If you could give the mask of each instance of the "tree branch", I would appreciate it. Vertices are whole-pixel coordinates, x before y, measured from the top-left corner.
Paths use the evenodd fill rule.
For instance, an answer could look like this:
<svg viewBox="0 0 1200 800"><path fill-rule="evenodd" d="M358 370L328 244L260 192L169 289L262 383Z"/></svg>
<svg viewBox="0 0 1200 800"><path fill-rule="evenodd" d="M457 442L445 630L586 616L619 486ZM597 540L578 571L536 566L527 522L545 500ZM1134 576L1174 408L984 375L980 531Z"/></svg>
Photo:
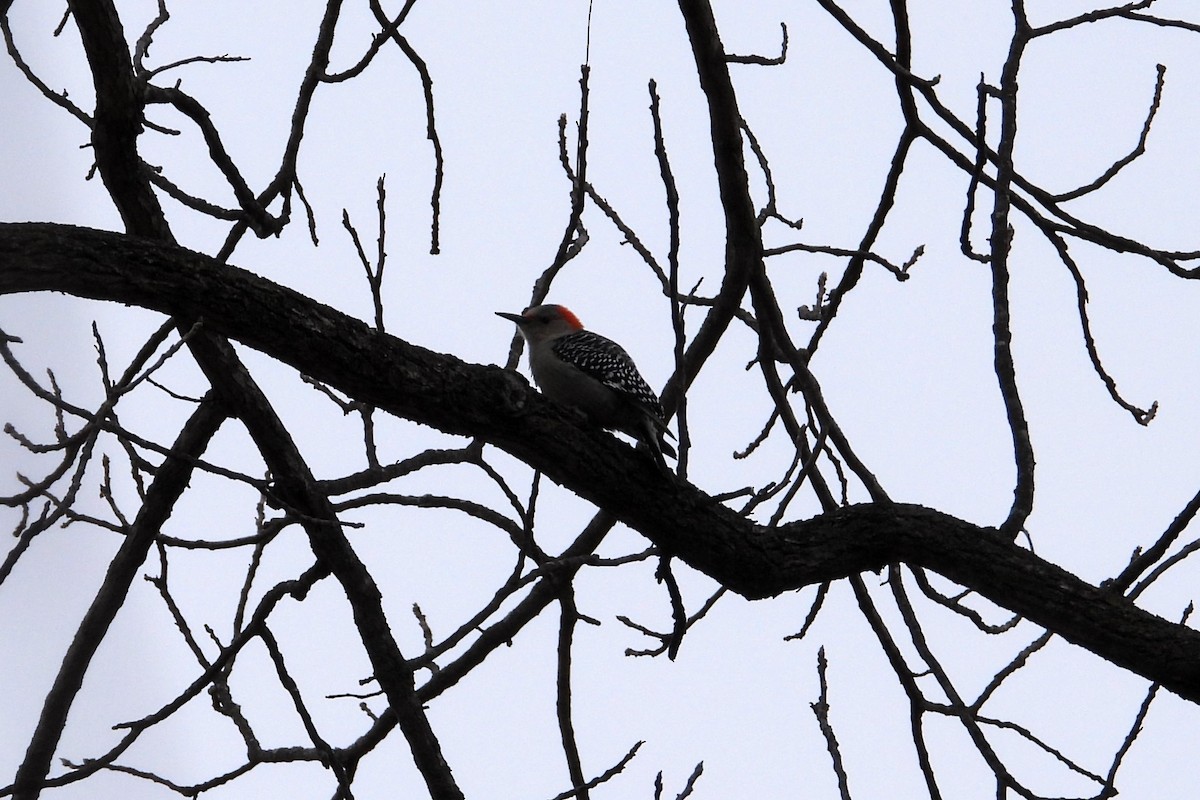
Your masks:
<svg viewBox="0 0 1200 800"><path fill-rule="evenodd" d="M588 429L534 392L522 379L497 367L471 364L405 342L270 281L181 248L111 233L51 224L1 224L0 229L0 294L48 290L141 306L189 320L202 319L206 329L235 339L322 381L357 400L448 433L477 437L514 455L642 533L661 548L747 598L758 599L901 562L932 570L1119 666L1127 668L1194 702L1200 702L1200 633L1151 614L1002 539L996 532L927 508L900 504L864 504L769 529L751 522L699 490L660 472L651 460L603 432Z"/></svg>
<svg viewBox="0 0 1200 800"><path fill-rule="evenodd" d="M19 798L37 796L47 775L71 708L94 656L126 598L128 591L156 536L173 511L177 501L186 490L193 473L192 459L201 455L227 416L227 409L210 393L180 432L173 449L191 458L167 458L159 469L138 515L109 566L100 589L84 617L63 660L53 685L46 698L35 731L13 782L13 796Z"/></svg>

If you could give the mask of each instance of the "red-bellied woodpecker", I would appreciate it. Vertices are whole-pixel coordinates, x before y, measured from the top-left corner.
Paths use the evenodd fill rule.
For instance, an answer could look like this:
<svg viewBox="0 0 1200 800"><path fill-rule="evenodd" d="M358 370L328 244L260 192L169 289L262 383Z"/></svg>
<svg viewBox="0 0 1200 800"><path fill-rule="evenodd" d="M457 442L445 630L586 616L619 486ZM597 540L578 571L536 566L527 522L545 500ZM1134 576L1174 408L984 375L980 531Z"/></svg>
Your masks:
<svg viewBox="0 0 1200 800"><path fill-rule="evenodd" d="M659 399L645 381L627 352L617 343L585 329L573 313L561 305L548 304L529 308L520 314L496 312L500 316L515 322L529 346L530 365L535 381L545 395L555 402L580 409L594 424L628 434L649 447L657 463L666 470L663 453L675 457L675 450L662 436L671 434L666 425Z"/></svg>

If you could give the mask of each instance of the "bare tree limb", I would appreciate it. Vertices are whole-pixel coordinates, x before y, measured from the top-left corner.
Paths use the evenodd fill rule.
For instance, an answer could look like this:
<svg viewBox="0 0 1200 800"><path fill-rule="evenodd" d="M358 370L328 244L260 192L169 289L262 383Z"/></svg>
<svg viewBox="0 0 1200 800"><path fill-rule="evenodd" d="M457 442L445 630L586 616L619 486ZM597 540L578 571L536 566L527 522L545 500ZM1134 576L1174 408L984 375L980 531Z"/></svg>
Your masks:
<svg viewBox="0 0 1200 800"><path fill-rule="evenodd" d="M158 471L138 515L108 569L101 587L81 622L45 701L35 730L13 783L13 797L20 799L36 798L49 771L51 760L65 726L68 714L92 659L126 597L129 589L159 530L170 516L176 502L187 488L193 472L192 464L186 460L168 459ZM174 449L193 457L200 456L227 416L227 410L217 398L210 396L196 411L175 440Z"/></svg>
<svg viewBox="0 0 1200 800"><path fill-rule="evenodd" d="M660 473L651 461L605 433L587 429L533 392L520 378L499 368L473 365L404 342L286 288L201 255L133 237L56 225L0 224L0 292L53 291L144 306L187 319L203 318L207 329L234 338L327 383L355 399L449 433L479 437L515 455L646 535L659 546L747 598L762 598L901 561L933 571L1190 700L1200 701L1200 633L1154 616L999 537L995 531L922 507L886 503L862 505L769 529L749 521L696 489Z"/></svg>

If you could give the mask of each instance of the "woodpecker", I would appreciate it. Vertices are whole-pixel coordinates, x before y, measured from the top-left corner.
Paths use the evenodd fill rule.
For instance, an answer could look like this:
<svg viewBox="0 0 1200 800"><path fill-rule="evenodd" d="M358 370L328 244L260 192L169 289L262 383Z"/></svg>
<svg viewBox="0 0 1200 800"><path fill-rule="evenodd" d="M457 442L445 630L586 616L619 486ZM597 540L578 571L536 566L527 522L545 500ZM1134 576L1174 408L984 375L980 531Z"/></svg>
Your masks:
<svg viewBox="0 0 1200 800"><path fill-rule="evenodd" d="M671 436L658 398L642 377L632 359L621 346L605 337L584 329L577 317L563 305L547 304L529 308L522 313L496 312L498 316L515 322L529 346L529 360L534 379L543 393L553 401L580 409L595 425L628 434L647 446L662 469L668 469L662 454L676 457L675 449L662 437Z"/></svg>

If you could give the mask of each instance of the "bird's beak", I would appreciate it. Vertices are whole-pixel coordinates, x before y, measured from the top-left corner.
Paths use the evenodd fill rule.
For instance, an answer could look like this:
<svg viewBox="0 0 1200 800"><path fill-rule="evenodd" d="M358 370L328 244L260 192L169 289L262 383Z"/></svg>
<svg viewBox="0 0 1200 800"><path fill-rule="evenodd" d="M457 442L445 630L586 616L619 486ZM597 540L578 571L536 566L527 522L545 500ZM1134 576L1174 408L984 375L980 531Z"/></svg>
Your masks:
<svg viewBox="0 0 1200 800"><path fill-rule="evenodd" d="M519 325L523 323L525 320L524 316L520 314L508 312L494 312L498 316L507 319Z"/></svg>

